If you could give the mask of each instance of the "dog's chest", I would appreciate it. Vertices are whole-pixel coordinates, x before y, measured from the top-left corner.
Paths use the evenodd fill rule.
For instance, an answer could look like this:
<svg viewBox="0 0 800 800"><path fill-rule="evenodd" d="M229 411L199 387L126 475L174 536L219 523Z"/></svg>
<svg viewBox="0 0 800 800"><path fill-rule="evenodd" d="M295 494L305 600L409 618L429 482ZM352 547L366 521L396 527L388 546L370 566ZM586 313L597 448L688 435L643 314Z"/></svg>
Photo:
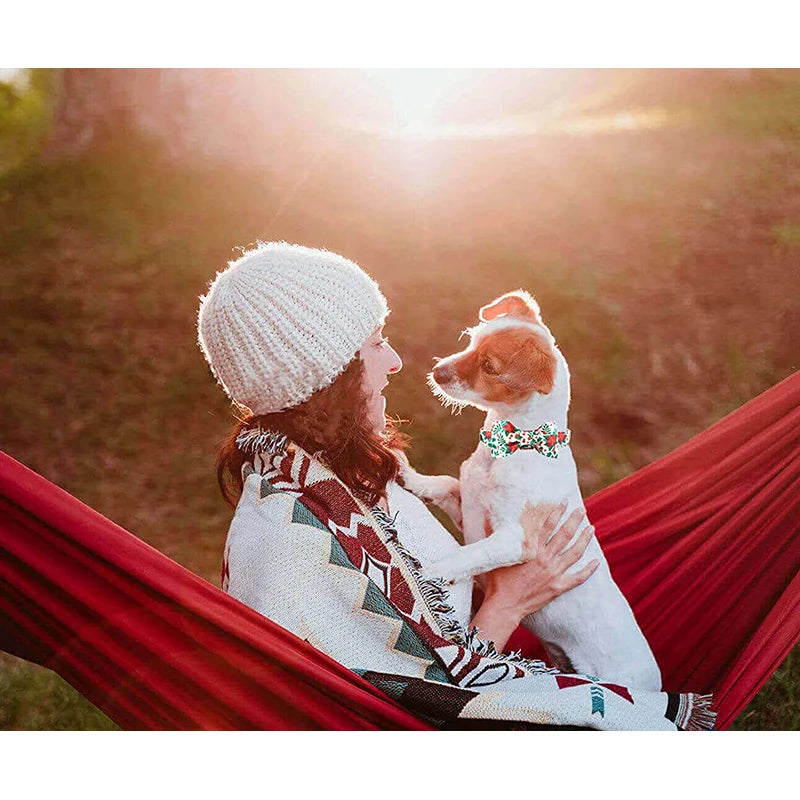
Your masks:
<svg viewBox="0 0 800 800"><path fill-rule="evenodd" d="M536 495L537 486L546 492L550 486L567 486L574 480L575 474L574 462L568 449L563 450L557 459L547 458L535 452L518 452L506 458L492 458L489 449L480 445L473 454L461 465L460 480L467 493L476 497L489 498L505 495L507 488L523 486L532 495ZM492 504L488 501L483 505L487 508Z"/></svg>
<svg viewBox="0 0 800 800"><path fill-rule="evenodd" d="M493 460L488 449L484 445L479 445L473 453L461 464L460 471L460 478L469 482L477 484L487 477L490 474Z"/></svg>
<svg viewBox="0 0 800 800"><path fill-rule="evenodd" d="M486 447L480 446L461 466L460 474L465 543L477 541L485 536L487 521L495 521L505 516L510 509L521 508L526 500L556 502L569 495L573 501L569 504L576 506L581 504L575 465L568 448L563 449L557 459L548 458L536 452L517 452L506 458L494 459Z"/></svg>
<svg viewBox="0 0 800 800"><path fill-rule="evenodd" d="M473 454L461 464L460 476L464 541L468 544L483 538L485 534L484 522L494 496L495 484L492 474L492 459L487 447L479 446Z"/></svg>

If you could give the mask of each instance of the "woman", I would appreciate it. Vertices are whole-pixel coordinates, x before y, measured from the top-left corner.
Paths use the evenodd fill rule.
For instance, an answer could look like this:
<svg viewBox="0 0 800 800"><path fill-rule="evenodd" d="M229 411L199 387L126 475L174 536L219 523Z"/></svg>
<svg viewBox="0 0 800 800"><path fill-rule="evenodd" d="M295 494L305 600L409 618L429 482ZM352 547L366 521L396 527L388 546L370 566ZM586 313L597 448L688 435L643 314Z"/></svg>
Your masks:
<svg viewBox="0 0 800 800"><path fill-rule="evenodd" d="M471 617L472 584L466 580L449 587L424 577L425 565L458 545L420 501L400 486L405 440L385 418L384 388L403 363L382 334L388 308L375 282L355 264L330 252L271 242L246 253L217 276L199 307L199 342L213 373L243 415L219 453L218 477L224 497L236 508L225 549L224 587L229 593L361 674L428 719L442 723L465 718L501 719L540 724L591 725L603 699L600 717L611 727L709 727L708 697L643 692L634 699L627 689L599 683L597 678L562 676L542 664L501 653L521 618L589 578L597 565L595 561L574 575L565 574L588 545L591 529L563 551L583 522L578 511L556 528L564 508L529 507L523 515L528 561L486 574L484 601ZM560 698L559 690L581 686L591 695L590 715L574 693ZM606 716L606 703L618 712Z"/></svg>

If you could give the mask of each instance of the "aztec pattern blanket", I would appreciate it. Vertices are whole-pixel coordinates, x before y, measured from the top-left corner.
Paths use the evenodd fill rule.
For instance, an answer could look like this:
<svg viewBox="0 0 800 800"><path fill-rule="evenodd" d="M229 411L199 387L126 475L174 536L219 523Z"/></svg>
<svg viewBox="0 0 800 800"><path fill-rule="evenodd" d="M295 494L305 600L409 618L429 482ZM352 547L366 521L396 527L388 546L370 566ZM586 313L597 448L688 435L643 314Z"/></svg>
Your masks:
<svg viewBox="0 0 800 800"><path fill-rule="evenodd" d="M244 489L231 530L223 564L223 589L229 591L232 542L258 527L259 548L270 550L267 567L270 599L256 609L353 670L415 714L437 726L492 720L520 726L557 726L625 730L703 730L715 726L710 695L641 691L604 681L602 677L562 673L540 661L497 652L493 644L466 630L454 617L444 582L422 577L419 563L399 540L392 520L381 509L370 509L360 502L325 464L283 437L256 429L243 434L238 444L250 459L243 467Z"/></svg>

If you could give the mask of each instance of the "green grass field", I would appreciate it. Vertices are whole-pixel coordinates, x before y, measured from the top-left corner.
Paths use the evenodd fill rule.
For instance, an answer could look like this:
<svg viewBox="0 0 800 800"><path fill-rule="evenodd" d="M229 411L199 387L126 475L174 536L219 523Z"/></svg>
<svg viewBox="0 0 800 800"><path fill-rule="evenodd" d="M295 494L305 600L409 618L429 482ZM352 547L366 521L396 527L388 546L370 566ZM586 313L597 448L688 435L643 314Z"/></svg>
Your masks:
<svg viewBox="0 0 800 800"><path fill-rule="evenodd" d="M24 124L14 119L14 145L0 150L0 379L0 448L192 570L215 583L230 514L219 497L213 472L213 447L227 430L232 416L195 343L196 302L217 270L255 239L285 239L340 252L364 265L380 282L393 310L386 332L406 363L387 391L389 412L409 420L413 461L422 471L454 471L471 450L480 416L474 409L452 418L429 393L424 380L433 358L454 351L460 330L475 322L478 307L503 291L524 286L536 295L572 369L574 398L569 420L585 496L668 452L733 409L798 369L800 262L800 75L766 71L744 86L697 80L684 87L627 85L580 112L584 121L613 112L659 110L659 127L574 134L555 131L498 141L400 144L389 140L343 137L327 141L305 180L287 183L269 171L167 164L152 143L125 136L82 158L45 164L27 153ZM108 729L115 725L54 674L9 656L0 656L0 729ZM740 729L800 729L800 664L796 649L736 722Z"/></svg>

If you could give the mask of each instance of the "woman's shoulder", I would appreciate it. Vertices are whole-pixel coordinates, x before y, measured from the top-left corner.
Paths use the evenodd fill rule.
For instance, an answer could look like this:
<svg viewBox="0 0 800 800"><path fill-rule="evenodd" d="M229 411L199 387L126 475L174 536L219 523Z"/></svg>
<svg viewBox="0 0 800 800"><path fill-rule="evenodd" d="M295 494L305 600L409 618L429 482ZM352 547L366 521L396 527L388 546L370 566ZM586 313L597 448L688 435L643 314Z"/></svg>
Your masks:
<svg viewBox="0 0 800 800"><path fill-rule="evenodd" d="M294 496L273 486L266 477L251 468L248 472L243 471L243 487L230 524L226 546L261 551L265 544L283 548L290 547L294 540L286 536L285 532L289 524L296 520L297 515L293 513L296 501Z"/></svg>
<svg viewBox="0 0 800 800"><path fill-rule="evenodd" d="M251 597L282 596L286 587L299 579L295 573L309 570L308 565L324 558L330 547L330 533L311 523L309 515L298 507L298 500L292 493L275 488L265 477L253 471L246 477L241 495L229 527L224 551L230 577L231 592L249 605L256 607Z"/></svg>

